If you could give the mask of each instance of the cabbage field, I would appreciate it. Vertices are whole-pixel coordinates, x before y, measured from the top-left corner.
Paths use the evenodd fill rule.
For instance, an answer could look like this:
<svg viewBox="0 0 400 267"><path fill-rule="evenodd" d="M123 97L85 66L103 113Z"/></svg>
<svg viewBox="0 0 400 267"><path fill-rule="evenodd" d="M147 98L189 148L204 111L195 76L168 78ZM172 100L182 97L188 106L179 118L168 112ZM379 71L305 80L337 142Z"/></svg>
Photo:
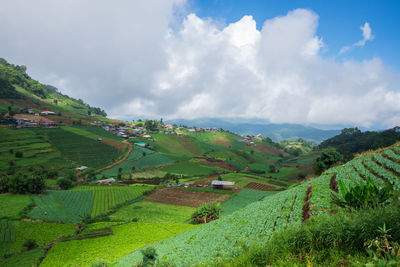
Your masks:
<svg viewBox="0 0 400 267"><path fill-rule="evenodd" d="M246 207L214 221L183 233L170 239L151 245L156 249L159 261L170 263L179 266L186 266L190 264L203 264L220 259L238 256L243 246L249 246L261 240L266 241L276 232L291 226L298 225L311 216L328 213L332 202L331 193L338 191L337 181L343 181L346 185L364 183L365 178L369 177L378 184L390 183L399 188L400 182L399 161L400 149L396 147L373 155L362 156L343 165L330 169L317 178L305 182L291 189L266 197L261 201L254 202ZM116 266L128 266L142 261L142 254L137 250L116 262Z"/></svg>

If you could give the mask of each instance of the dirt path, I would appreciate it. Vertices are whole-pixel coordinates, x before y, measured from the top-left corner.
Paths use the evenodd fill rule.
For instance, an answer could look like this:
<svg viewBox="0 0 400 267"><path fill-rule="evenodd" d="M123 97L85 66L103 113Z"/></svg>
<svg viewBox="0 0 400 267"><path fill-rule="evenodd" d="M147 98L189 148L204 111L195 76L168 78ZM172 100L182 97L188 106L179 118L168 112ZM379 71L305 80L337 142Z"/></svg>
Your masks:
<svg viewBox="0 0 400 267"><path fill-rule="evenodd" d="M127 144L128 146L128 150L124 156L119 160L107 166L102 168L95 171L95 173L100 173L105 170L108 169L109 169L118 165L124 161L128 158L133 148L133 146L126 140L122 141L122 142Z"/></svg>

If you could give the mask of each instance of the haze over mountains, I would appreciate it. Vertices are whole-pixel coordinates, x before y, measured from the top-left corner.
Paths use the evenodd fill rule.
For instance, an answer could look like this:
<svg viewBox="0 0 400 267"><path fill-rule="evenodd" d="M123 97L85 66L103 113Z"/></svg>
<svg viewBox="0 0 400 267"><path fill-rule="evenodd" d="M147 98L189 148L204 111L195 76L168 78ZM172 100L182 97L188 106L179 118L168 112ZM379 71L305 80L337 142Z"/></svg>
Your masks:
<svg viewBox="0 0 400 267"><path fill-rule="evenodd" d="M211 127L222 128L241 135L255 135L260 134L273 140L278 142L287 139L296 139L301 138L318 143L323 141L340 133L340 130L332 129L333 130L320 129L315 127L298 124L276 124L258 120L248 120L208 118L204 118L200 119L186 120L187 119L168 120L169 123L180 125L179 124L190 126L203 127Z"/></svg>

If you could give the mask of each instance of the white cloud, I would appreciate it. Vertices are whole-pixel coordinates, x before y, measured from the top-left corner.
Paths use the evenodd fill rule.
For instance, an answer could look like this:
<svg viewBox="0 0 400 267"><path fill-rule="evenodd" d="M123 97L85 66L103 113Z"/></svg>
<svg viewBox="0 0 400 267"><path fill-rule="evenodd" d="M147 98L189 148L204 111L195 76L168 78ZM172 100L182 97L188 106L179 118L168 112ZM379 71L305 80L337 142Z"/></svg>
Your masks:
<svg viewBox="0 0 400 267"><path fill-rule="evenodd" d="M343 54L347 52L356 46L361 47L363 47L366 43L366 42L374 39L374 36L372 35L372 31L370 26L368 22L364 22L366 23L360 27L361 30L363 35L363 39L357 42L350 46L346 46L342 48L339 52L339 55Z"/></svg>
<svg viewBox="0 0 400 267"><path fill-rule="evenodd" d="M252 16L244 16L241 20L224 26L210 19L203 19L193 14L187 14L182 21L175 19L176 7L180 8L186 4L181 1L146 1L141 2L123 1L117 6L106 1L99 2L97 6L90 6L87 1L74 1L62 4L46 0L29 4L29 12L17 12L18 4L10 4L0 11L0 35L8 42L0 42L2 56L17 64L26 64L35 78L39 77L42 81L59 85L63 91L103 107L111 116L128 119L149 117L178 118L219 117L268 119L272 122L281 123L353 124L367 127L379 123L385 126L400 125L400 78L389 72L378 57L362 61L338 61L321 56L321 49L324 45L322 37L316 35L319 17L311 10L299 9L291 11L285 15L267 20L259 31ZM363 45L373 37L368 23L362 27L364 39L356 45ZM45 2L51 6L43 10L35 7L45 6ZM22 0L12 1L22 5Z"/></svg>

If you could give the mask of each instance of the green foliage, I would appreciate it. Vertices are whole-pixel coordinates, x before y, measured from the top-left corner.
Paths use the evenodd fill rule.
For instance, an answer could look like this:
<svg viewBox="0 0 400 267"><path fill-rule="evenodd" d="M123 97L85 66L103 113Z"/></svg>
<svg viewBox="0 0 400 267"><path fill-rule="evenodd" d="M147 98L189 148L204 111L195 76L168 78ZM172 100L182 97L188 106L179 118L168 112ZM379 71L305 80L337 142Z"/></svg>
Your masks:
<svg viewBox="0 0 400 267"><path fill-rule="evenodd" d="M32 194L37 194L42 192L45 187L45 181L43 175L39 173L32 171L34 172L17 172L10 176L4 175L0 177L0 188L1 192L7 192L21 194L29 193Z"/></svg>
<svg viewBox="0 0 400 267"><path fill-rule="evenodd" d="M92 218L106 213L116 206L122 204L127 201L141 197L144 193L153 189L152 187L148 186L81 186L74 189L75 190L90 192L94 198L93 207L91 214Z"/></svg>
<svg viewBox="0 0 400 267"><path fill-rule="evenodd" d="M322 152L321 154L316 160L314 164L314 169L315 173L319 175L320 174L325 170L329 169L331 167L335 164L342 160L342 155L338 152L332 149L328 149L328 150Z"/></svg>
<svg viewBox="0 0 400 267"><path fill-rule="evenodd" d="M15 229L14 224L12 221L4 220L0 220L0 243L3 242L10 242L15 241Z"/></svg>
<svg viewBox="0 0 400 267"><path fill-rule="evenodd" d="M152 247L148 247L146 248L141 250L141 252L143 256L143 260L140 266L146 267L151 266L149 267L154 266L154 265L156 261L157 255L156 250Z"/></svg>
<svg viewBox="0 0 400 267"><path fill-rule="evenodd" d="M18 253L2 259L0 257L0 265L4 267L16 267L14 266L23 267L27 267L38 266L41 259L45 256L46 248L37 248L24 252Z"/></svg>
<svg viewBox="0 0 400 267"><path fill-rule="evenodd" d="M91 214L94 200L92 192L88 191L48 191L46 195L33 197L34 202L37 207L29 212L28 216L33 219L39 219L47 221L68 222L79 222L85 217Z"/></svg>
<svg viewBox="0 0 400 267"><path fill-rule="evenodd" d="M235 196L231 198L224 202L221 206L222 213L221 214L222 216L226 216L236 211L246 207L248 205L254 202L259 201L275 193L271 192L253 190L249 190L243 189Z"/></svg>
<svg viewBox="0 0 400 267"><path fill-rule="evenodd" d="M219 218L221 210L221 208L219 204L211 203L210 204L206 204L199 207L196 210L192 215L191 219L193 224L201 224L210 222Z"/></svg>
<svg viewBox="0 0 400 267"><path fill-rule="evenodd" d="M163 171L176 174L191 175L211 175L215 171L219 173L225 170L222 169L217 167L211 167L203 164L192 162L180 162L173 165L162 168L162 172Z"/></svg>
<svg viewBox="0 0 400 267"><path fill-rule="evenodd" d="M24 209L26 207L30 205L31 204L31 200L29 196L25 195L4 194L0 194L0 218L16 219L20 218L20 214Z"/></svg>
<svg viewBox="0 0 400 267"><path fill-rule="evenodd" d="M74 185L72 180L67 178L61 178L57 180L57 184L60 188L64 190L72 188Z"/></svg>
<svg viewBox="0 0 400 267"><path fill-rule="evenodd" d="M42 262L41 266L45 267L49 266L53 267L64 266L90 266L91 263L98 261L112 262L134 250L154 243L170 237L194 227L193 225L187 224L165 224L143 223L128 223L111 227L114 235L97 238L59 242L51 248L46 257Z"/></svg>
<svg viewBox="0 0 400 267"><path fill-rule="evenodd" d="M181 223L188 222L192 214L195 210L195 208L183 206L179 206L147 201L141 201L126 206L121 208L117 211L109 216L111 220L120 221L131 221L134 219L138 219L139 222L152 223Z"/></svg>
<svg viewBox="0 0 400 267"><path fill-rule="evenodd" d="M391 229L387 229L384 223L383 226L378 228L379 236L372 240L365 242L367 252L373 261L368 264L373 264L379 266L397 266L400 261L400 247L398 243L391 240L392 238L389 233Z"/></svg>
<svg viewBox="0 0 400 267"><path fill-rule="evenodd" d="M388 185L381 187L375 184L371 179L367 178L366 183L361 183L357 185L347 187L343 181L339 181L338 185L340 189L340 195L334 195L334 202L340 206L344 207L357 208L375 207L379 205L384 204L393 194L393 185Z"/></svg>
<svg viewBox="0 0 400 267"><path fill-rule="evenodd" d="M129 172L135 170L141 170L150 167L155 167L168 164L173 162L173 161L160 153L144 148L139 147L135 146L127 159L120 164L110 169L103 171L102 174L107 175L118 175L120 168L122 172Z"/></svg>
<svg viewBox="0 0 400 267"><path fill-rule="evenodd" d="M24 242L23 246L28 250L30 250L38 247L38 245L36 241L32 239L28 239Z"/></svg>

